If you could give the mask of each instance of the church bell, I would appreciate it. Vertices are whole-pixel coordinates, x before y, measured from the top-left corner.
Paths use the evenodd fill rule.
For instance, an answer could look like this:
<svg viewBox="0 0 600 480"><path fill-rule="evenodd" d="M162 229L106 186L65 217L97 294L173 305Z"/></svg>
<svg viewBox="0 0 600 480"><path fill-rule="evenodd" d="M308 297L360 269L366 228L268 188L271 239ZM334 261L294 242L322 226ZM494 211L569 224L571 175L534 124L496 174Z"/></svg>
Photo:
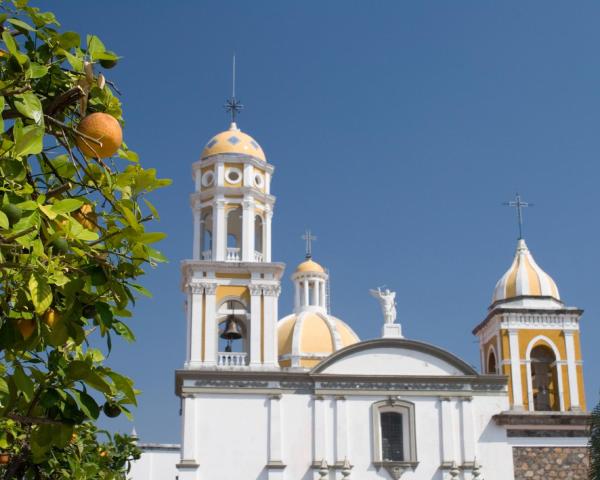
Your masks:
<svg viewBox="0 0 600 480"><path fill-rule="evenodd" d="M241 339L242 335L239 324L233 315L230 315L226 321L225 327L223 331L220 335L221 338L229 341L234 340Z"/></svg>

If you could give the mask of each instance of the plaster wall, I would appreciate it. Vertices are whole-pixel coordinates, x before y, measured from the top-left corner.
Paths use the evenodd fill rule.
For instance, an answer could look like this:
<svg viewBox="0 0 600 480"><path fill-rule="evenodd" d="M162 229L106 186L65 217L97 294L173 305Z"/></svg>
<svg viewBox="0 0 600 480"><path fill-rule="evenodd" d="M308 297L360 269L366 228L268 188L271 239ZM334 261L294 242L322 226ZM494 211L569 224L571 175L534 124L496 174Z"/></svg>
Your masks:
<svg viewBox="0 0 600 480"><path fill-rule="evenodd" d="M127 476L127 480L175 480L177 475L176 465L180 458L180 451L174 448L168 450L152 449L144 449L140 459L134 462L130 472Z"/></svg>

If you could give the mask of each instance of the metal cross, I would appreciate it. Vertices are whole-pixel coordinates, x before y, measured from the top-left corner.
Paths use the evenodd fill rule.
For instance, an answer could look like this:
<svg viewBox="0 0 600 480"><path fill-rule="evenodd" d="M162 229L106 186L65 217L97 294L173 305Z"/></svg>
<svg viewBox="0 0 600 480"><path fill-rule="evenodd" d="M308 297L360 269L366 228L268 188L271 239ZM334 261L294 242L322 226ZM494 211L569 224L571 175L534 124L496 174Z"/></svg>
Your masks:
<svg viewBox="0 0 600 480"><path fill-rule="evenodd" d="M312 241L316 241L317 237L312 235L310 229L307 229L304 234L301 238L306 241L306 259L310 259L312 256Z"/></svg>
<svg viewBox="0 0 600 480"><path fill-rule="evenodd" d="M230 113L232 118L232 122L235 123L236 121L237 114L241 113L241 112L244 107L239 100L236 99L235 91L236 73L236 69L235 54L233 57L232 94L231 98L227 100L224 106L225 110Z"/></svg>
<svg viewBox="0 0 600 480"><path fill-rule="evenodd" d="M504 202L503 205L515 208L517 212L517 216L519 232L519 239L523 239L523 214L522 209L526 207L531 207L535 205L521 200L521 196L517 193L514 201Z"/></svg>

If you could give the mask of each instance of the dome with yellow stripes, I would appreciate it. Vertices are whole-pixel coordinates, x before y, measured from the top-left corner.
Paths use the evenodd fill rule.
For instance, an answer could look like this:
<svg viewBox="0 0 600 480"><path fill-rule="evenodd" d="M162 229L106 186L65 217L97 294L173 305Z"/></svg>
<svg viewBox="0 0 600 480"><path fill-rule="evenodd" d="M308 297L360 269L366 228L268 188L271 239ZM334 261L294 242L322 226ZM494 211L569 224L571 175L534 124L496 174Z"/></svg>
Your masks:
<svg viewBox="0 0 600 480"><path fill-rule="evenodd" d="M520 297L550 297L560 302L560 295L556 284L552 278L538 266L530 252L524 240L519 239L514 260L511 266L498 282L495 287L492 304Z"/></svg>
<svg viewBox="0 0 600 480"><path fill-rule="evenodd" d="M201 161L215 155L224 154L235 154L248 155L256 158L262 161L266 161L265 155L260 145L249 135L241 131L234 122L232 123L229 130L220 133L214 136L206 145L201 155Z"/></svg>
<svg viewBox="0 0 600 480"><path fill-rule="evenodd" d="M359 342L359 338L353 330L343 321L326 313L313 311L303 311L283 318L278 324L278 344L279 364L283 367L289 367L312 368L337 350Z"/></svg>

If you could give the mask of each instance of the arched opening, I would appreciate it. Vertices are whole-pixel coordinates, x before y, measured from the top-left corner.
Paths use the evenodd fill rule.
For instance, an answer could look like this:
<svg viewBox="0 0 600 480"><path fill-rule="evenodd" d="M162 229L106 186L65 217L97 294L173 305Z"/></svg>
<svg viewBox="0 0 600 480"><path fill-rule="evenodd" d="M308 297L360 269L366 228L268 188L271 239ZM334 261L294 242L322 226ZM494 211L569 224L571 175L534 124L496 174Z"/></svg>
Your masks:
<svg viewBox="0 0 600 480"><path fill-rule="evenodd" d="M490 349L488 354L487 367L487 372L485 373L492 374L496 374L498 373L497 368L497 361L495 353L493 349Z"/></svg>
<svg viewBox="0 0 600 480"><path fill-rule="evenodd" d="M240 261L241 259L240 253L242 242L242 209L238 206L237 208L230 210L227 215L227 242L226 261Z"/></svg>
<svg viewBox="0 0 600 480"><path fill-rule="evenodd" d="M249 360L249 341L250 337L249 326L249 315L246 306L238 300L231 299L225 301L218 309L218 365L223 366L240 366L247 365Z"/></svg>
<svg viewBox="0 0 600 480"><path fill-rule="evenodd" d="M555 355L552 349L545 345L538 345L532 349L530 354L531 368L531 380L534 410L539 411L556 411L560 410L560 401L558 389L558 383L556 359Z"/></svg>
<svg viewBox="0 0 600 480"><path fill-rule="evenodd" d="M201 249L200 247L201 255L201 259L205 260L209 260L212 258L213 240L212 230L213 228L213 221L212 212L209 210L203 213L201 220L201 228L200 237Z"/></svg>
<svg viewBox="0 0 600 480"><path fill-rule="evenodd" d="M254 236L255 254L254 256L256 261L263 261L264 250L263 249L263 237L264 239L263 230L263 221L261 216L257 215L256 214L254 222Z"/></svg>

